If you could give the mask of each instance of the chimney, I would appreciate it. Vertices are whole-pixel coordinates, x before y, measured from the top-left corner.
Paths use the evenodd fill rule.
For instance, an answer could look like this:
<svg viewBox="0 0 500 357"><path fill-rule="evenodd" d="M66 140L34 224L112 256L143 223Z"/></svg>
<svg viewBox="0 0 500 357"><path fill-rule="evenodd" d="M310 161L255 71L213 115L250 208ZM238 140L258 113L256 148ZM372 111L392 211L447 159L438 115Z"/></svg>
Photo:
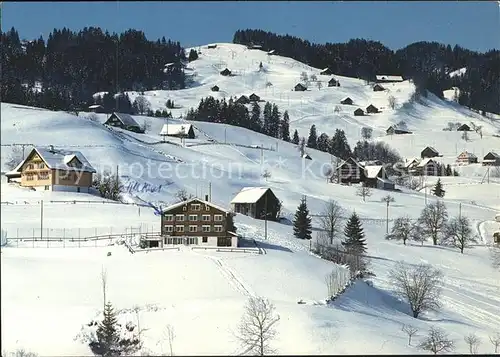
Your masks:
<svg viewBox="0 0 500 357"><path fill-rule="evenodd" d="M205 201L207 201L208 203L209 198L208 197L210 196L206 195L205 196Z"/></svg>

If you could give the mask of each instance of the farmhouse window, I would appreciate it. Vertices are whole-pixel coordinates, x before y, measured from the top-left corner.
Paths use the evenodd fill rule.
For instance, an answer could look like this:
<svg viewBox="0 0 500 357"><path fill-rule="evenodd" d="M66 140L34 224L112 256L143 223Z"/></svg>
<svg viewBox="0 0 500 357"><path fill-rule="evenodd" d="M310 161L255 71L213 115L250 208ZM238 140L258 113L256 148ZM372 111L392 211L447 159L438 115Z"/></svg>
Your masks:
<svg viewBox="0 0 500 357"><path fill-rule="evenodd" d="M214 215L214 221L222 222L221 221L223 220L223 216L221 215Z"/></svg>
<svg viewBox="0 0 500 357"><path fill-rule="evenodd" d="M201 207L201 205L199 204L191 204L191 209L195 211L199 211Z"/></svg>
<svg viewBox="0 0 500 357"><path fill-rule="evenodd" d="M202 243L207 243L208 241L208 237L204 236L203 238L202 236Z"/></svg>
<svg viewBox="0 0 500 357"><path fill-rule="evenodd" d="M164 216L166 221L173 221L173 215L171 214L167 214Z"/></svg>
<svg viewBox="0 0 500 357"><path fill-rule="evenodd" d="M198 219L198 215L189 215L189 221L197 221Z"/></svg>
<svg viewBox="0 0 500 357"><path fill-rule="evenodd" d="M189 232L197 232L198 230L198 226L196 225L190 225L189 228Z"/></svg>
<svg viewBox="0 0 500 357"><path fill-rule="evenodd" d="M205 221L206 222L210 221L210 215L202 215L202 221Z"/></svg>
<svg viewBox="0 0 500 357"><path fill-rule="evenodd" d="M165 225L164 227L166 232L172 232L173 230L173 226L171 225Z"/></svg>
<svg viewBox="0 0 500 357"><path fill-rule="evenodd" d="M202 228L202 232L210 232L210 225L203 225Z"/></svg>
<svg viewBox="0 0 500 357"><path fill-rule="evenodd" d="M183 214L179 214L177 215L176 216L176 221L183 221L185 220L185 216Z"/></svg>
<svg viewBox="0 0 500 357"><path fill-rule="evenodd" d="M176 232L184 232L184 226L180 225L178 225L174 228L176 228Z"/></svg>
<svg viewBox="0 0 500 357"><path fill-rule="evenodd" d="M221 225L217 225L215 226L214 227L214 231L217 232L222 232L222 227Z"/></svg>

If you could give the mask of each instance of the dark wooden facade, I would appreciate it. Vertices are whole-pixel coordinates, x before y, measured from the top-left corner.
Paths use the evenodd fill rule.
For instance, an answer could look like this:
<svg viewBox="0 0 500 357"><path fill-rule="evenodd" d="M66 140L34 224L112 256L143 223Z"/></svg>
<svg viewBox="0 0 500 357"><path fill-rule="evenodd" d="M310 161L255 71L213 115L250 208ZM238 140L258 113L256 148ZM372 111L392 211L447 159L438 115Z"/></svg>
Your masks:
<svg viewBox="0 0 500 357"><path fill-rule="evenodd" d="M421 151L421 157L422 159L427 158L439 157L439 152L433 148L431 147L427 147Z"/></svg>
<svg viewBox="0 0 500 357"><path fill-rule="evenodd" d="M231 76L232 74L232 72L227 68L226 68L219 73L223 76Z"/></svg>
<svg viewBox="0 0 500 357"><path fill-rule="evenodd" d="M281 207L281 203L272 190L268 188L264 194L254 202L238 202L232 203L232 208L235 213L240 213L252 217L256 219L260 219L264 220L266 215L266 202L267 204L267 220L277 221L279 219L279 215Z"/></svg>
<svg viewBox="0 0 500 357"><path fill-rule="evenodd" d="M335 78L331 78L333 79L330 79L328 83L328 87L336 87L340 86L340 84Z"/></svg>
<svg viewBox="0 0 500 357"><path fill-rule="evenodd" d="M385 89L382 85L378 84L375 84L373 87L373 91L384 91Z"/></svg>
<svg viewBox="0 0 500 357"><path fill-rule="evenodd" d="M483 161L483 166L500 166L500 154L494 153L495 152L490 152L484 156Z"/></svg>
<svg viewBox="0 0 500 357"><path fill-rule="evenodd" d="M303 85L304 84L299 83L294 87L294 91L306 91L307 89L308 88Z"/></svg>
<svg viewBox="0 0 500 357"><path fill-rule="evenodd" d="M220 88L216 85L212 87L211 90L211 91L216 92L218 92Z"/></svg>
<svg viewBox="0 0 500 357"><path fill-rule="evenodd" d="M128 114L118 113L112 113L104 124L125 129L131 131L138 133L143 133L143 131L139 124Z"/></svg>
<svg viewBox="0 0 500 357"><path fill-rule="evenodd" d="M251 102L249 98L247 96L243 95L239 97L236 101L236 103L241 104L249 104Z"/></svg>
<svg viewBox="0 0 500 357"><path fill-rule="evenodd" d="M369 113L379 113L379 109L373 105L371 104L366 108L366 112Z"/></svg>
<svg viewBox="0 0 500 357"><path fill-rule="evenodd" d="M360 108L356 109L354 112L354 116L362 116L364 115L364 111Z"/></svg>
<svg viewBox="0 0 500 357"><path fill-rule="evenodd" d="M353 100L349 97L347 97L340 101L341 104L347 105L351 105L353 104Z"/></svg>
<svg viewBox="0 0 500 357"><path fill-rule="evenodd" d="M365 181L365 176L364 167L355 160L353 158L349 158L342 163L337 169L337 174L339 178L339 183L344 184L360 183Z"/></svg>
<svg viewBox="0 0 500 357"><path fill-rule="evenodd" d="M254 93L253 93L249 96L249 100L253 102L257 102L260 101L260 97Z"/></svg>

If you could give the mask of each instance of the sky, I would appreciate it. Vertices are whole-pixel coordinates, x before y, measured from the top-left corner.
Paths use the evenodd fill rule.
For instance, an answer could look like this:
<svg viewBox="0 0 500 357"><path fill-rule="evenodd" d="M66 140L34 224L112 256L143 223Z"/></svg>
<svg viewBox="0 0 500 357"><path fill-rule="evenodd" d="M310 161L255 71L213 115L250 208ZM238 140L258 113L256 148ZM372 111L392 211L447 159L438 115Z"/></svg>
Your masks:
<svg viewBox="0 0 500 357"><path fill-rule="evenodd" d="M155 40L162 37L180 42L183 47L203 45L214 42L232 42L234 32L239 29L260 29L280 34L287 34L318 43L330 43L345 42L353 38L361 38L379 41L391 49L396 50L417 41L434 41L454 46L456 44L469 49L483 52L492 49L500 49L500 3L496 1L432 1L422 2L388 1L358 2L304 1L300 2L286 1L275 2L269 1L258 2L244 1L156 2L140 1L130 2L2 2L2 31L15 27L23 39L38 38L41 34L45 40L53 29L65 27L77 31L90 26L99 27L110 32L122 32L131 28L143 31L148 39Z"/></svg>

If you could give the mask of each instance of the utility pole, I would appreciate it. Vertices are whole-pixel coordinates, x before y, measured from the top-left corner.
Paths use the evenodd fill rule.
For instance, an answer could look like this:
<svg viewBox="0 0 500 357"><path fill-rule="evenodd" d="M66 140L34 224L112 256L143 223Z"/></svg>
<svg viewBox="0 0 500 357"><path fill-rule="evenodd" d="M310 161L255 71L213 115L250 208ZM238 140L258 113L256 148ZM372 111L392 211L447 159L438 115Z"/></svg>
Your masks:
<svg viewBox="0 0 500 357"><path fill-rule="evenodd" d="M115 189L116 198L118 198L119 194L119 165L117 165L116 172Z"/></svg>
<svg viewBox="0 0 500 357"><path fill-rule="evenodd" d="M224 131L224 141L225 145L227 142L226 137L227 139L227 128L225 128Z"/></svg>
<svg viewBox="0 0 500 357"><path fill-rule="evenodd" d="M208 199L209 197L209 202L211 202L211 198L212 198L211 194L212 190L211 182L209 182L209 192Z"/></svg>
<svg viewBox="0 0 500 357"><path fill-rule="evenodd" d="M264 156L263 151L263 144L261 144L261 158L260 162L261 160L261 165L263 165L263 154Z"/></svg>
<svg viewBox="0 0 500 357"><path fill-rule="evenodd" d="M43 237L43 200L41 200L40 203L41 203L40 214L40 238L42 241Z"/></svg>
<svg viewBox="0 0 500 357"><path fill-rule="evenodd" d="M459 205L459 219L461 219L462 204L460 202Z"/></svg>

